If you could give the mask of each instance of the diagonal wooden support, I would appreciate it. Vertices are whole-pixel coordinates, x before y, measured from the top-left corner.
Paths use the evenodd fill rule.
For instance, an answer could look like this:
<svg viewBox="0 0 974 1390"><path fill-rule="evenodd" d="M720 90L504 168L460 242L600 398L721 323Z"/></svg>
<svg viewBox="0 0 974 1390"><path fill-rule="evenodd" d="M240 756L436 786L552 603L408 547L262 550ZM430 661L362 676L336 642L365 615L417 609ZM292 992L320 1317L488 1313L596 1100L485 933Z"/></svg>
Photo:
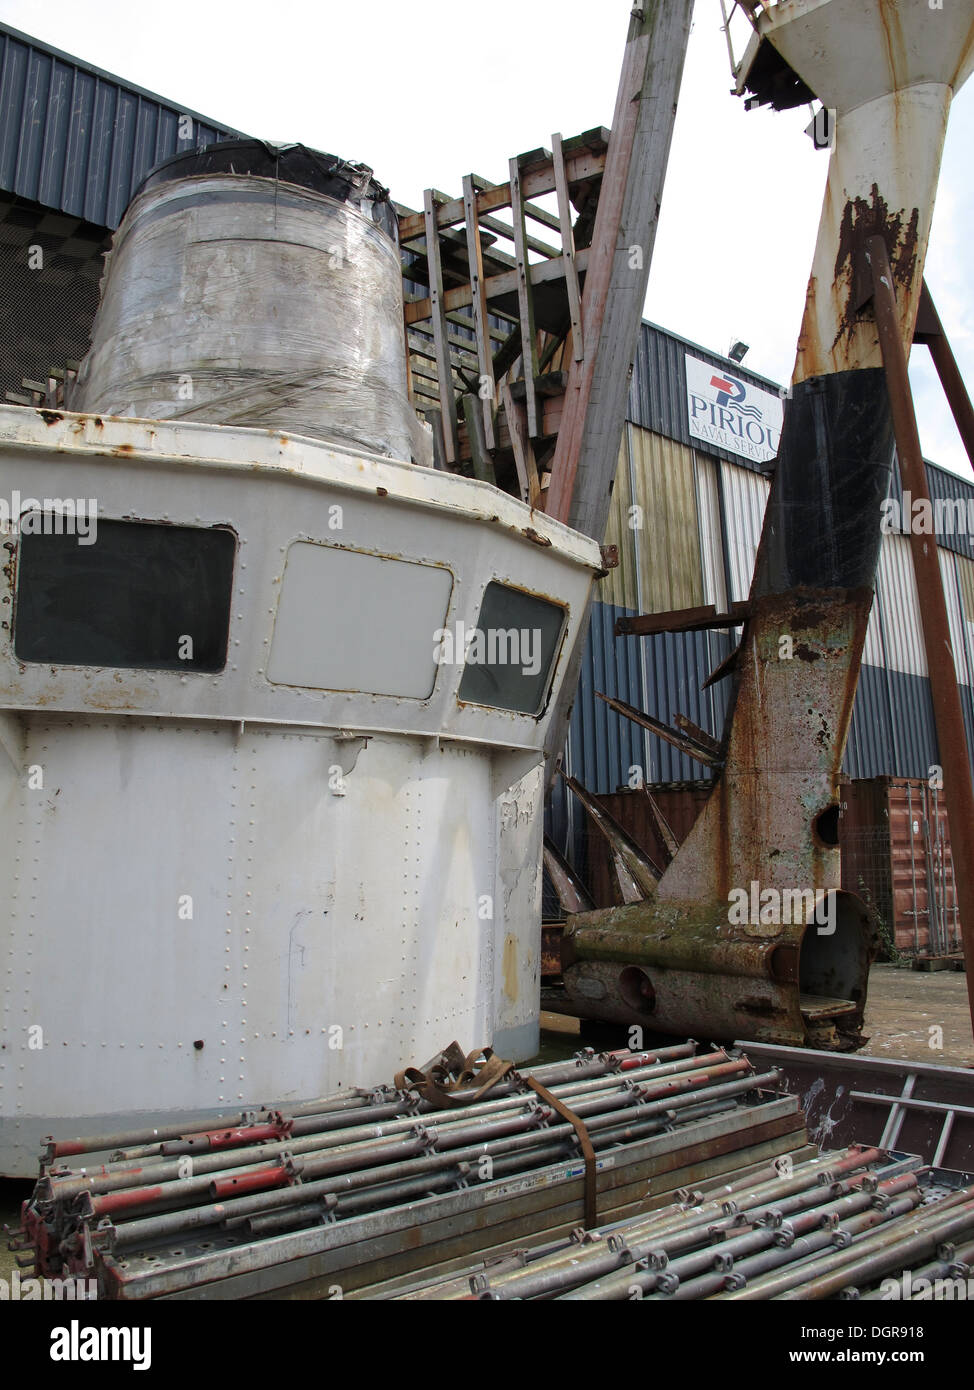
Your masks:
<svg viewBox="0 0 974 1390"><path fill-rule="evenodd" d="M518 479L521 498L532 507L538 507L541 496L540 481L535 454L529 432L526 408L513 399L509 383L505 380L501 385L501 397L508 426Z"/></svg>
<svg viewBox="0 0 974 1390"><path fill-rule="evenodd" d="M623 425L631 371L647 287L693 7L693 0L647 0L633 9L582 300L585 351L583 360L573 364L547 501L547 512L602 542Z"/></svg>

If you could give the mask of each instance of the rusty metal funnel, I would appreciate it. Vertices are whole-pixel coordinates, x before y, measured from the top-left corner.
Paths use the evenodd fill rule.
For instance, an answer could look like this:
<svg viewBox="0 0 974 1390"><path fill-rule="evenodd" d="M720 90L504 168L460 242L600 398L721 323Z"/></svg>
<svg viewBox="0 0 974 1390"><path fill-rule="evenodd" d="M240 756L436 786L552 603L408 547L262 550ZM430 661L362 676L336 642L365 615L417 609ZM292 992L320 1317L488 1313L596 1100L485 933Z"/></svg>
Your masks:
<svg viewBox="0 0 974 1390"><path fill-rule="evenodd" d="M851 252L866 221L886 239L894 272L904 342L912 342L924 253L929 235L951 98L974 70L974 4L947 0L939 10L924 0L784 0L778 4L748 7L756 31L737 73L738 91L780 109L817 97L835 117L833 157L796 369L796 381L825 372L882 364L874 324L860 332L855 317L872 290Z"/></svg>

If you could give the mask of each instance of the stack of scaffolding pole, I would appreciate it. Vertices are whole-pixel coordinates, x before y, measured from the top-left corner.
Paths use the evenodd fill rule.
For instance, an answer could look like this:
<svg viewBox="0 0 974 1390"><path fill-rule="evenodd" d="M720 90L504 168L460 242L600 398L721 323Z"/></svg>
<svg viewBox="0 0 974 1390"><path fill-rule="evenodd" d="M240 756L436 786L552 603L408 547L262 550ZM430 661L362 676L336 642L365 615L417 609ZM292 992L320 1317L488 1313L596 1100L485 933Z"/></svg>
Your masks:
<svg viewBox="0 0 974 1390"><path fill-rule="evenodd" d="M941 1175L911 1159L856 1147L780 1168L773 1178L745 1174L722 1186L690 1194L664 1208L589 1232L579 1231L543 1251L523 1249L500 1261L465 1269L442 1281L414 1281L362 1291L365 1298L608 1301L782 1300L940 1298L966 1297L974 1267L974 1186L945 1187Z"/></svg>
<svg viewBox="0 0 974 1390"><path fill-rule="evenodd" d="M23 1264L32 1259L37 1274L97 1278L100 1297L188 1296L207 1285L207 1296L244 1297L286 1288L350 1290L419 1268L431 1269L521 1240L562 1236L583 1221L586 1181L592 1184L599 1220L645 1210L677 1187L785 1154L807 1156L811 1151L796 1099L777 1094L778 1071L756 1074L747 1058L718 1048L697 1055L695 1043L686 1043L648 1053L578 1053L574 1059L508 1075L485 1096L458 1108L439 1108L413 1093L388 1087L324 1098L283 1111L267 1107L221 1129L149 1131L50 1142L19 1236ZM587 1134L595 1159L583 1160L581 1136Z"/></svg>

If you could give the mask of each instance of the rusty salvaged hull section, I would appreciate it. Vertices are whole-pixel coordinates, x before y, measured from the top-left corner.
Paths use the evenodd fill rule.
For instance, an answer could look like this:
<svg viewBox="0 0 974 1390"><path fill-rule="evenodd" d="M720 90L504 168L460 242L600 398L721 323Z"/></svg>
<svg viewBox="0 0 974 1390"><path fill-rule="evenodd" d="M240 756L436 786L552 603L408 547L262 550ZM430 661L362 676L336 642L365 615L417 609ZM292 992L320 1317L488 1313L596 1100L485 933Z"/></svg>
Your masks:
<svg viewBox="0 0 974 1390"><path fill-rule="evenodd" d="M882 374L877 371L797 390L786 420L738 667L734 711L725 745L723 770L708 804L652 893L641 904L571 917L564 942L566 1003L615 1022L639 1022L661 1032L706 1031L717 1038L744 1032L755 1038L846 1049L859 1045L874 935L869 909L854 895L839 891L838 786L870 605L879 541L879 504L888 487L892 438ZM743 911L732 912L742 890L748 898Z"/></svg>
<svg viewBox="0 0 974 1390"><path fill-rule="evenodd" d="M836 138L781 441L742 638L733 670L734 692L713 793L677 854L638 904L569 917L563 943L563 991L559 1005L566 1012L673 1033L694 1033L842 1050L859 1048L875 932L870 910L856 895L840 891L839 780L870 611L881 538L881 505L888 492L894 445L893 415L874 309L870 239L882 238L896 299L896 325L904 345L912 342L946 123L953 92L969 73L974 34L955 15L939 28L936 15L896 0L791 0L754 14L755 42L737 72L739 90L778 107L799 104L812 92L836 113Z"/></svg>

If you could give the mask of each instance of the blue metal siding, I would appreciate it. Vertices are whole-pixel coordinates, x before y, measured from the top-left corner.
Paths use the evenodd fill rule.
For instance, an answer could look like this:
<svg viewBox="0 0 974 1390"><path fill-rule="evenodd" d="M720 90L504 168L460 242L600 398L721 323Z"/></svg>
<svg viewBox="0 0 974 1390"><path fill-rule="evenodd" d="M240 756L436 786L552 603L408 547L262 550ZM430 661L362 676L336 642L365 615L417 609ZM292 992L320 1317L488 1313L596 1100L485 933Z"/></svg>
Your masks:
<svg viewBox="0 0 974 1390"><path fill-rule="evenodd" d="M637 725L614 712L595 693L599 691L644 709L639 638L615 638L614 628L617 618L631 615L633 610L613 605L592 603L590 628L585 648L569 734L571 771L590 791L600 794L613 792L627 784L630 766L645 766L645 755L642 731Z"/></svg>
<svg viewBox="0 0 974 1390"><path fill-rule="evenodd" d="M654 735L648 735L649 765L639 727L610 710L595 694L596 690L623 700L668 724L679 711L718 739L722 733L731 686L726 681L707 691L700 690L706 677L728 649L728 636L716 633L668 634L642 639L612 637L616 618L632 613L629 609L595 603L569 737L570 771L592 792L605 795L627 785L631 766L644 767L647 781L657 783L706 779L706 769ZM930 681L923 677L863 664L843 766L844 773L856 779L888 775L926 778L938 759ZM974 749L974 689L964 686L961 691L970 748ZM646 687L637 642L646 643Z"/></svg>
<svg viewBox="0 0 974 1390"><path fill-rule="evenodd" d="M152 167L180 151L240 134L80 62L6 26L0 25L0 189L107 228L116 228L133 193ZM185 115L193 121L192 138L179 139L179 121Z"/></svg>
<svg viewBox="0 0 974 1390"><path fill-rule="evenodd" d="M842 766L845 773L855 779L881 775L917 775L898 765L896 730L900 722L886 669L864 664L861 668L850 730Z"/></svg>
<svg viewBox="0 0 974 1390"><path fill-rule="evenodd" d="M611 710L597 695L598 691L624 701L670 725L674 713L682 713L716 738L722 733L729 690L726 681L707 691L700 690L705 678L729 650L727 635L718 633L664 634L650 638L614 637L616 619L634 614L632 609L595 602L569 734L570 771L592 792L605 795L627 785L632 767L642 768L647 782L698 780L707 776L706 769L685 754Z"/></svg>
<svg viewBox="0 0 974 1390"><path fill-rule="evenodd" d="M939 759L931 690L928 678L864 664L861 671L849 740L843 767L852 778L869 778L884 775L920 778L927 778ZM974 688L961 685L960 689L969 749L974 751Z"/></svg>
<svg viewBox="0 0 974 1390"><path fill-rule="evenodd" d="M929 461L925 461L928 488L935 507L937 502L956 501L964 503L969 515L972 509L967 505L974 497L974 485L963 478ZM955 528L938 533L938 543L941 547L974 559L974 541L969 530ZM903 488L899 467L898 456L894 455L894 463L889 494L889 498L895 498L902 508ZM907 528L902 524L900 528L905 534Z"/></svg>
<svg viewBox="0 0 974 1390"><path fill-rule="evenodd" d="M701 688L711 671L730 652L728 637L721 632L684 634L662 634L640 639L645 644L649 681L648 698L643 708L658 721L673 726L675 714L682 714L713 737L720 738L723 729L729 683L723 682L706 691ZM650 759L647 781L668 782L707 779L707 768L655 735L649 735Z"/></svg>

